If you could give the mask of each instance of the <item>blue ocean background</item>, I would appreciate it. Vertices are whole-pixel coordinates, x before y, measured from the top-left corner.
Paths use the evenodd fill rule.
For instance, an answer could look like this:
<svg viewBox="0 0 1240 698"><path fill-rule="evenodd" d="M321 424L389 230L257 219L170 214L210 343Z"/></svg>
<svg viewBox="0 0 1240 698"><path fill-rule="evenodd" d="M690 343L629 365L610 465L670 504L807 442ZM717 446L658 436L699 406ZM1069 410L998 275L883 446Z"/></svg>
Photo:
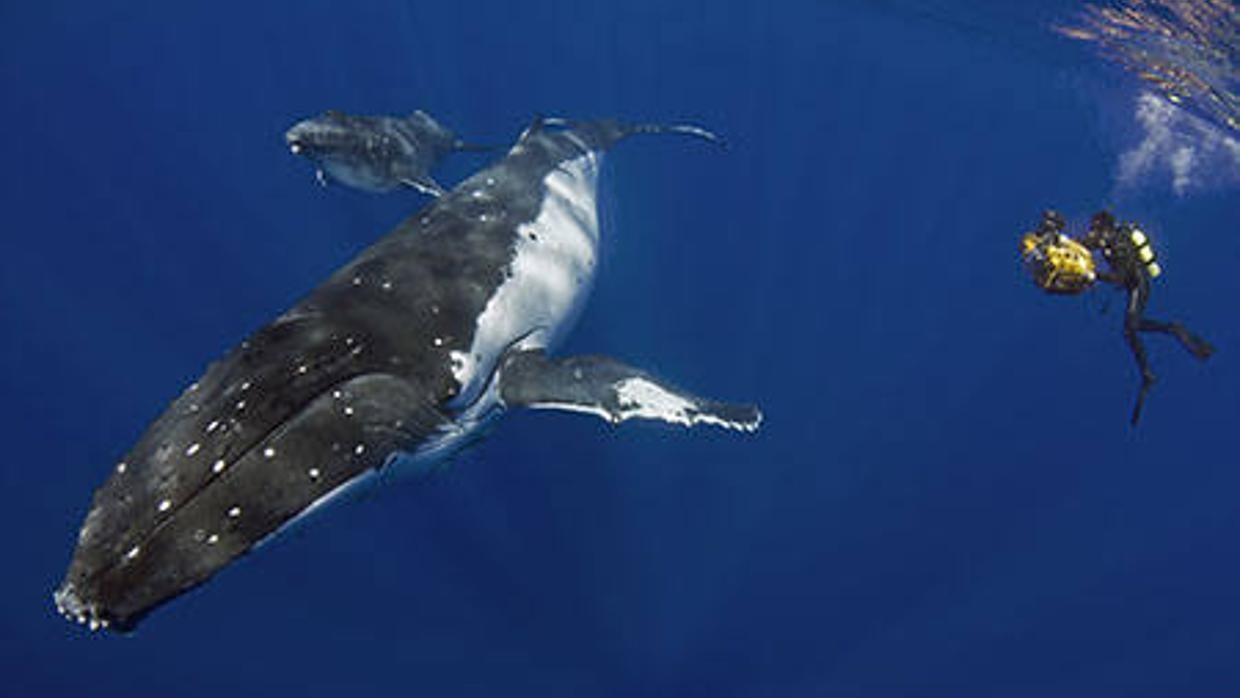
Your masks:
<svg viewBox="0 0 1240 698"><path fill-rule="evenodd" d="M3 573L0 577L0 672L3 695L595 696L1240 696L1240 461L1236 450L1240 192L1229 182L1178 195L1157 172L1139 186L1117 187L1117 159L1143 138L1133 111L1143 83L1047 27L1079 10L1080 2L797 1L114 3L48 0L0 7L3 253L0 257ZM410 191L381 196L315 184L310 166L286 152L284 129L329 107L359 114L427 110L469 140L508 145L535 114L703 123L728 138L728 150L678 138L631 139L609 154L602 180L604 252L592 300L562 353L607 352L709 396L758 402L767 419L757 436L629 422L617 428L576 414L511 413L482 444L424 483L397 483L234 565L205 586L157 611L130 637L90 633L59 618L51 602L93 490L161 409L214 360L428 200ZM1049 206L1063 210L1076 230L1102 205L1146 224L1164 261L1150 315L1182 320L1215 343L1218 355L1201 365L1161 336L1148 340L1158 382L1138 429L1127 424L1138 376L1120 336L1121 298L1048 298L1029 283L1016 257L1018 236ZM439 174L450 185L486 163L488 155L458 155Z"/></svg>

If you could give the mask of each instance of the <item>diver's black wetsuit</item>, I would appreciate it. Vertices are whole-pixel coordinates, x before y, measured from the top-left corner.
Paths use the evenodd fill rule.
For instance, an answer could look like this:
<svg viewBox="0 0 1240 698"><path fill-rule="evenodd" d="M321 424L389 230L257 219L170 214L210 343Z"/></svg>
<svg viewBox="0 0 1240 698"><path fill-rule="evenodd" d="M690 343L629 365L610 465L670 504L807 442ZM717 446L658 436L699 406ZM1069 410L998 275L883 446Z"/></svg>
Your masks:
<svg viewBox="0 0 1240 698"><path fill-rule="evenodd" d="M1106 211L1100 211L1093 216L1088 232L1080 240L1087 248L1099 252L1110 270L1097 273L1099 279L1125 289L1129 297L1124 320L1124 336L1141 372L1142 383L1130 421L1135 425L1139 419L1145 398L1156 377L1149 367L1146 353L1139 332L1157 332L1172 335L1177 338L1184 348L1199 359L1208 358L1213 352L1213 347L1179 323L1154 320L1144 317L1150 293L1150 277L1145 263L1141 260L1137 244L1133 241L1131 226L1118 225L1113 215Z"/></svg>

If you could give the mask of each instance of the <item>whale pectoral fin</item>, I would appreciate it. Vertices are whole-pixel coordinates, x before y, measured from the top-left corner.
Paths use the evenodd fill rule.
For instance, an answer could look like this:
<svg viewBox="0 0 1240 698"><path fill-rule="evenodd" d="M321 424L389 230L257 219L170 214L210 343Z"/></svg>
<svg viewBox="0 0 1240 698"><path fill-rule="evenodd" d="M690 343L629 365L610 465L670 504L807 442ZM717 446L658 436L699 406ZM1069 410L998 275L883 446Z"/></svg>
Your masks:
<svg viewBox="0 0 1240 698"><path fill-rule="evenodd" d="M405 178L401 180L402 183L423 193L435 197L439 197L446 193L445 189L429 176L417 178Z"/></svg>
<svg viewBox="0 0 1240 698"><path fill-rule="evenodd" d="M604 356L579 356L553 360L540 351L524 351L511 354L504 361L500 375L500 398L506 406L523 406L536 409L556 409L594 414L614 424L633 418L654 419L690 427L700 423L754 433L761 424L762 416L756 406L718 402L696 396L660 381L645 372Z"/></svg>

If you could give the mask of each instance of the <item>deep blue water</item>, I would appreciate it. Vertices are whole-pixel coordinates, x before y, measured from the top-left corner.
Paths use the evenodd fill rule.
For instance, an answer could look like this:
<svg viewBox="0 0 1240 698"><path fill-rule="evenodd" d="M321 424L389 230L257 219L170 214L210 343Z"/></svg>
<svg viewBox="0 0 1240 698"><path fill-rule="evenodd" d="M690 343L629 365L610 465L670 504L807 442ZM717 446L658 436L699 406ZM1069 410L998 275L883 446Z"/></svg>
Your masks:
<svg viewBox="0 0 1240 698"><path fill-rule="evenodd" d="M0 578L0 674L9 695L586 696L1235 696L1240 689L1240 475L1233 431L1240 413L1238 192L1233 182L1176 195L1157 173L1140 187L1116 187L1117 159L1142 138L1133 114L1141 82L1046 28L1077 10L1077 2L628 2L608 3L89 3L8 3L0 11L4 241L0 260L3 574ZM283 129L328 107L369 114L428 110L471 140L507 144L535 113L702 122L728 137L726 152L681 139L633 139L610 153L603 180L605 255L592 301L563 353L608 352L710 396L759 402L768 420L757 437L547 413L512 413L481 446L426 483L392 486L233 566L206 586L154 613L132 637L93 635L57 617L51 603L92 491L153 417L212 361L426 201L412 192L380 196L314 184L310 168L284 149ZM1158 383L1137 430L1127 420L1138 377L1119 335L1119 300L1046 298L1027 282L1016 259L1016 236L1053 205L1079 226L1103 204L1147 224L1164 258L1150 314L1181 319L1216 343L1217 357L1200 365L1162 337L1149 340ZM485 163L485 156L460 156L440 174L450 184Z"/></svg>

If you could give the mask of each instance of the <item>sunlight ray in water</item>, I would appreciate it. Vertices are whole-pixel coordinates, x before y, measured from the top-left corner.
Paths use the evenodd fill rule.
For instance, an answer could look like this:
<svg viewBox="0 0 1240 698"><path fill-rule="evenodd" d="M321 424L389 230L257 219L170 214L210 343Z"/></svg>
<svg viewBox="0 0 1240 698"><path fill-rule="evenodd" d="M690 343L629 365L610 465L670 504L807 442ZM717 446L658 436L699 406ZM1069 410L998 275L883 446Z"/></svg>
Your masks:
<svg viewBox="0 0 1240 698"><path fill-rule="evenodd" d="M1128 0L1110 5L1088 5L1073 23L1053 26L1056 32L1066 37L1096 44L1105 55L1154 86L1171 102L1208 118L1221 126L1240 131L1240 70L1236 67L1240 53L1240 8L1230 0Z"/></svg>

